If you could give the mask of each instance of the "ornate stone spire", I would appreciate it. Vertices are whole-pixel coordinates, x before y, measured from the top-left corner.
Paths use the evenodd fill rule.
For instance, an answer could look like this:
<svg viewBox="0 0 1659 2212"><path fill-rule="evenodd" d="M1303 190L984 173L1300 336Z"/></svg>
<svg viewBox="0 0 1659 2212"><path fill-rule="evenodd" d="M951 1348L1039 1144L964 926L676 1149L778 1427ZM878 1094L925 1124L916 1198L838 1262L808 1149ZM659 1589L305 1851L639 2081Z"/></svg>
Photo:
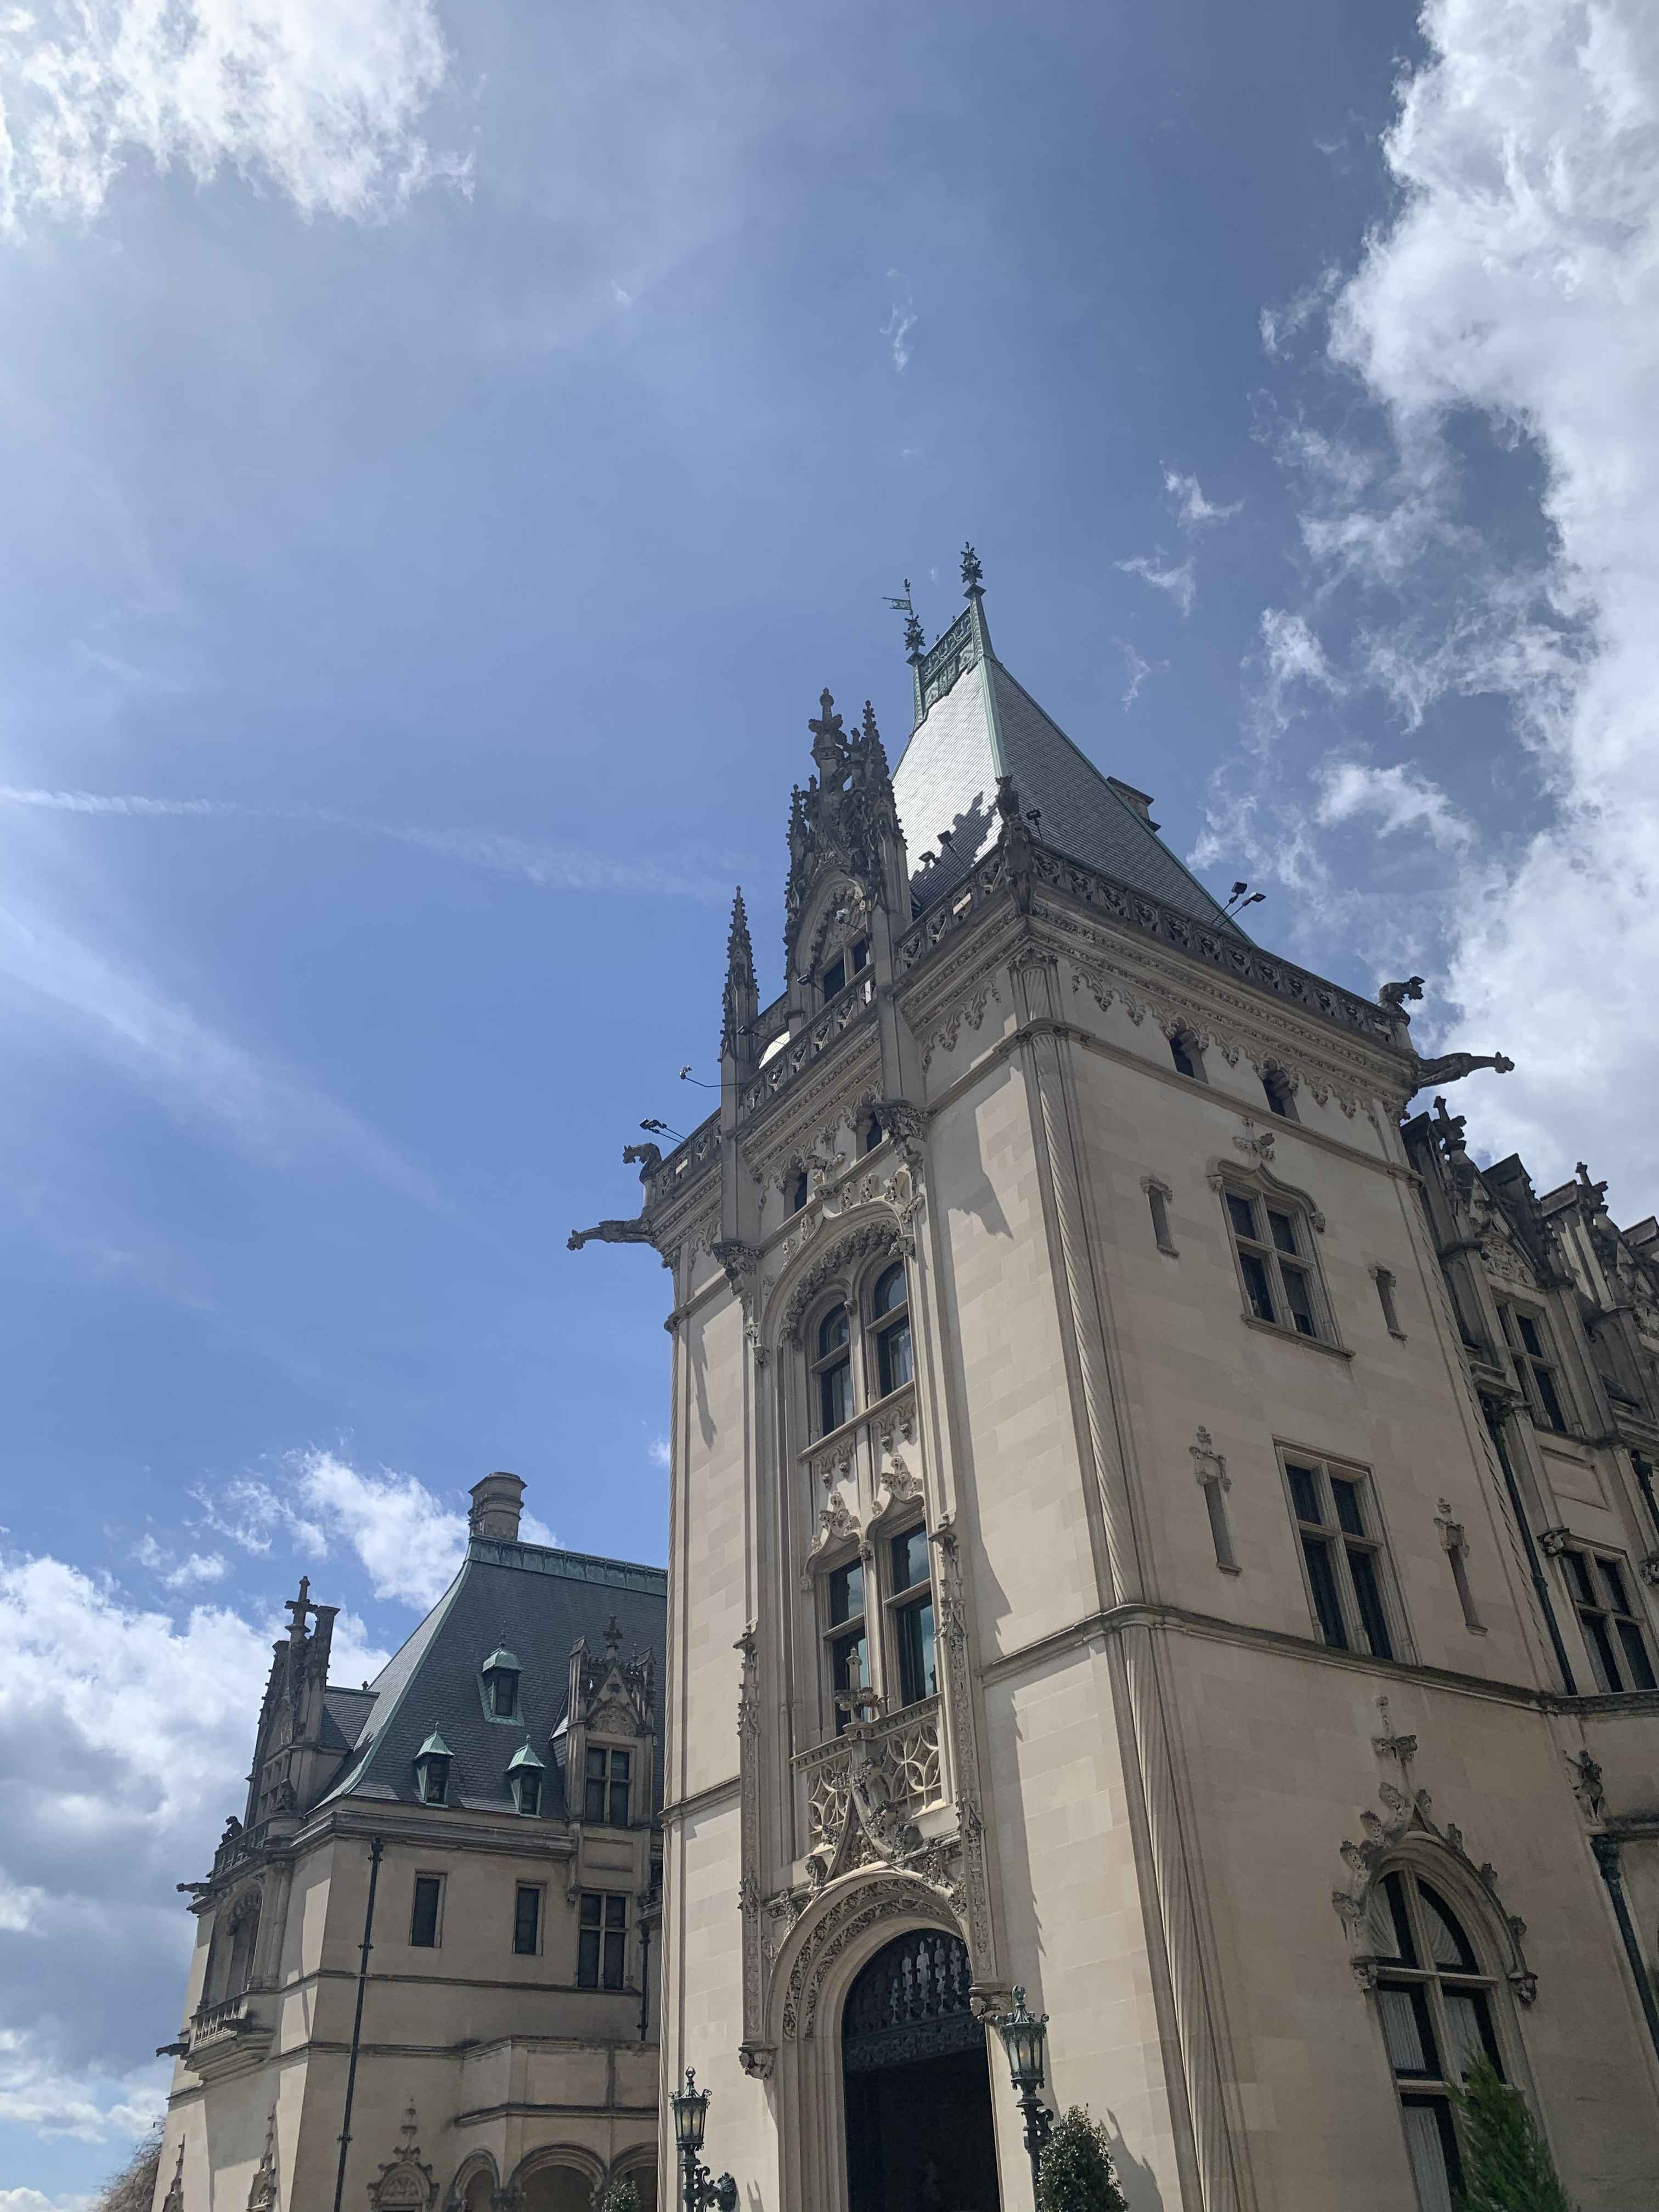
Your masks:
<svg viewBox="0 0 1659 2212"><path fill-rule="evenodd" d="M971 600L983 596L982 566L971 543L964 544L961 560L961 575L964 588L964 597Z"/></svg>
<svg viewBox="0 0 1659 2212"><path fill-rule="evenodd" d="M758 994L750 934L740 886L735 893L728 935L728 963L723 997L722 1057L729 1054L740 1060L749 1056L749 1035L758 1012ZM792 853L793 848L793 820L792 816Z"/></svg>

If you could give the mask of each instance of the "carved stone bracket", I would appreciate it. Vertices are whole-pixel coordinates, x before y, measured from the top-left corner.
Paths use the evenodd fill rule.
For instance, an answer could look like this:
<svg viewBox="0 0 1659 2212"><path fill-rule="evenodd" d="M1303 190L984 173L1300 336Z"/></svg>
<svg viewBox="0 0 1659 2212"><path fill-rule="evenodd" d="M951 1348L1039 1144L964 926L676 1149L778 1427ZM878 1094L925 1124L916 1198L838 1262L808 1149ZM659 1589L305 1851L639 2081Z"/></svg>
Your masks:
<svg viewBox="0 0 1659 2212"><path fill-rule="evenodd" d="M1646 1554L1638 1563L1638 1572L1642 1580L1650 1586L1659 1587L1659 1552Z"/></svg>
<svg viewBox="0 0 1659 2212"><path fill-rule="evenodd" d="M1196 1432L1196 1442L1188 1449L1194 1463L1195 1476L1201 1488L1217 1483L1224 1492L1231 1490L1231 1479L1228 1474L1225 1456L1214 1450L1212 1437L1206 1426L1200 1426Z"/></svg>
<svg viewBox="0 0 1659 2212"><path fill-rule="evenodd" d="M1572 1531L1563 1526L1540 1531L1537 1539L1540 1548L1549 1557L1557 1559L1573 1541Z"/></svg>

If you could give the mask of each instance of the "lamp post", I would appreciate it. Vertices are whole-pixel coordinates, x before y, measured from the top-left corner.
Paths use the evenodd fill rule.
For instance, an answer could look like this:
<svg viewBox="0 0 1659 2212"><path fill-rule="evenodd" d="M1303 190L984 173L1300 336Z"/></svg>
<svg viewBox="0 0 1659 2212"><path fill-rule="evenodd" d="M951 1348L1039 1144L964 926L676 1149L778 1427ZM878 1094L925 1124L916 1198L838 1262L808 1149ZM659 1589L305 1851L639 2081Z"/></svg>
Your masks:
<svg viewBox="0 0 1659 2212"><path fill-rule="evenodd" d="M1040 2154L1052 2136L1054 2113L1037 2096L1045 2081L1048 2014L1033 2016L1026 2007L1024 1989L1018 1984L1013 1990L1014 2010L991 2017L1002 2041L1024 2122L1024 2142L1031 2166L1035 2198L1040 2194Z"/></svg>
<svg viewBox="0 0 1659 2212"><path fill-rule="evenodd" d="M670 2094L681 2170L683 2212L703 2212L711 2205L718 2212L736 2212L738 2185L729 2172L714 2179L699 2159L705 2138L707 2111L711 2094L696 2087L695 2069L686 2068L684 2086Z"/></svg>

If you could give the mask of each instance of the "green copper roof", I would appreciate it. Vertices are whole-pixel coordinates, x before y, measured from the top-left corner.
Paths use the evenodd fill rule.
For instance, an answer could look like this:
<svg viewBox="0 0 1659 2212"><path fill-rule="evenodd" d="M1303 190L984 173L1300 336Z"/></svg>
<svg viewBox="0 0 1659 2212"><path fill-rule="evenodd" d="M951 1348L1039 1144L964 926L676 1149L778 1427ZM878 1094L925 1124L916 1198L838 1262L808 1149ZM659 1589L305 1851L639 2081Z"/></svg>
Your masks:
<svg viewBox="0 0 1659 2212"><path fill-rule="evenodd" d="M494 1670L499 1669L521 1672L520 1662L515 1655L503 1645L498 1645L489 1656L483 1663L482 1672L487 1674Z"/></svg>
<svg viewBox="0 0 1659 2212"><path fill-rule="evenodd" d="M452 1758L453 1754L445 1742L435 1723L416 1755L416 1763L431 1757Z"/></svg>
<svg viewBox="0 0 1659 2212"><path fill-rule="evenodd" d="M508 1763L508 1772L524 1769L543 1770L544 1763L534 1752L527 1738Z"/></svg>

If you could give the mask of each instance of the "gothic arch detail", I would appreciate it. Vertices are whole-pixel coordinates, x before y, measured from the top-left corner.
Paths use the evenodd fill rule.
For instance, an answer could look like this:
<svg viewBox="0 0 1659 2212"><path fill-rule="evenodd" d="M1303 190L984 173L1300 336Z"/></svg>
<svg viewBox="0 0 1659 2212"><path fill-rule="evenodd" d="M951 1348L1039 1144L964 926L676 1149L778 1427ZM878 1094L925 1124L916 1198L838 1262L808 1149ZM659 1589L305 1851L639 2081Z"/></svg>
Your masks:
<svg viewBox="0 0 1659 2212"><path fill-rule="evenodd" d="M1500 1971L1519 2003L1529 2007L1537 1995L1537 1979L1523 1953L1526 1923L1504 1909L1492 1863L1473 1862L1458 1826L1435 1822L1430 1794L1426 1789L1410 1790L1385 1780L1378 1787L1382 1815L1367 1808L1360 1813L1363 1842L1343 1841L1340 1851L1351 1876L1346 1887L1332 1891L1332 1901L1347 1938L1351 1966L1361 1988L1369 1990L1376 1984L1376 1960L1369 1948L1369 1917L1382 1877L1393 1868L1406 1863L1443 1881L1455 1896L1460 1893L1500 1954ZM1385 1735L1376 1741L1390 1746L1407 1785L1414 1737Z"/></svg>
<svg viewBox="0 0 1659 2212"><path fill-rule="evenodd" d="M781 2037L786 2043L811 2038L815 2033L821 1996L830 1972L853 1946L861 1946L872 1930L879 1930L882 1942L918 1923L938 1927L962 1939L966 1932L944 1895L918 1875L890 1872L857 1880L827 1895L820 1911L808 1916L793 1940L793 1953L786 1974L781 1959L775 1982L775 1996L781 1991Z"/></svg>
<svg viewBox="0 0 1659 2212"><path fill-rule="evenodd" d="M778 1334L783 1341L793 1345L799 1342L801 1323L807 1310L822 1291L843 1279L849 1280L857 1263L872 1255L901 1250L901 1230L896 1219L885 1213L838 1237L796 1280L783 1310Z"/></svg>

